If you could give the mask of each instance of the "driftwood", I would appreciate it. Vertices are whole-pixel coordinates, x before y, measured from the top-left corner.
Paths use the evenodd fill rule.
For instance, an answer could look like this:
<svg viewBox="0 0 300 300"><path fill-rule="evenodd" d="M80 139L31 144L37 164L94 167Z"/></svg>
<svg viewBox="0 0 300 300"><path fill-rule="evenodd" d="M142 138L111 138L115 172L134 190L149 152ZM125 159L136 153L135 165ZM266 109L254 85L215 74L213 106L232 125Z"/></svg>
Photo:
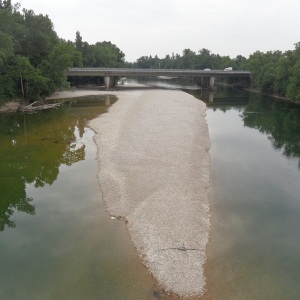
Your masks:
<svg viewBox="0 0 300 300"><path fill-rule="evenodd" d="M34 113L38 111L43 110L60 107L63 103L63 101L55 103L47 104L42 103L37 101L34 102L30 104L25 106L23 105L19 107L19 111L26 113Z"/></svg>
<svg viewBox="0 0 300 300"><path fill-rule="evenodd" d="M157 251L172 250L188 251L190 250L194 251L192 250L198 250L200 249L192 248L187 248L183 242L183 245L179 247L173 247L169 248L159 249Z"/></svg>

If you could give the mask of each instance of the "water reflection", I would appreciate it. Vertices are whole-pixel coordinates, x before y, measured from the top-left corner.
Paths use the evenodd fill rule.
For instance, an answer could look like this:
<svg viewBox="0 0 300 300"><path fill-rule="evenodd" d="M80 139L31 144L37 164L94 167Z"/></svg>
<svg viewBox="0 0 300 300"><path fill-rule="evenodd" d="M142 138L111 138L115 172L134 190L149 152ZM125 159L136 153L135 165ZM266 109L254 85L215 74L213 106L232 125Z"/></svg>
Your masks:
<svg viewBox="0 0 300 300"><path fill-rule="evenodd" d="M142 79L137 79L138 82L161 88L176 89L180 89L205 102L208 108L225 112L233 108L237 109L239 107L241 112L241 116L244 122L244 126L254 128L267 135L275 149L281 149L283 153L286 157L299 158L298 166L300 169L300 144L299 137L300 127L299 108L282 102L278 102L266 97L251 93L247 91L218 85L216 90L212 91L207 89L203 89L192 82L188 79L178 78L165 78L164 80L157 78L144 78Z"/></svg>
<svg viewBox="0 0 300 300"><path fill-rule="evenodd" d="M262 133L267 135L274 148L277 150L281 150L286 157L299 158L299 168L300 166L300 143L299 139L300 125L300 119L299 117L300 111L299 107L292 105L256 94L251 94L246 91L244 91L219 87L217 91L200 90L196 91L187 90L187 92L206 102L208 108L225 112L233 108L237 109L240 108L240 115L244 122L244 126L256 129Z"/></svg>
<svg viewBox="0 0 300 300"><path fill-rule="evenodd" d="M46 184L51 185L58 178L60 165L65 165L69 166L84 159L85 155L85 146L82 140L85 130L86 122L97 115L105 111L107 106L116 101L116 97L108 96L85 99L73 99L57 110L50 110L31 115L13 114L0 116L0 167L1 171L0 178L0 188L1 192L0 207L0 231L2 231L7 227L15 228L16 224L12 218L15 211L24 212L31 215L35 215L35 206L32 198L27 197L25 188L27 184L33 184L35 188L42 187ZM81 108L84 105L88 105L88 110L87 108L83 114Z"/></svg>
<svg viewBox="0 0 300 300"><path fill-rule="evenodd" d="M212 159L213 197L211 206L212 212L212 231L208 253L208 261L206 270L208 279L208 293L205 299L224 299L296 299L300 292L298 282L300 268L299 253L300 246L299 231L300 227L299 216L300 212L299 199L299 173L300 112L299 108L250 93L248 102L244 104L234 97L231 104L210 107L207 111L207 117L212 144L211 155Z"/></svg>
<svg viewBox="0 0 300 300"><path fill-rule="evenodd" d="M198 99L202 100L206 103L208 107L213 107L220 108L221 105L223 110L225 110L231 106L244 105L248 104L249 100L249 93L245 91L230 88L218 87L219 88L213 91L206 89L202 89L194 90L184 89L184 90Z"/></svg>
<svg viewBox="0 0 300 300"><path fill-rule="evenodd" d="M262 133L267 134L269 139L276 150L281 150L284 155L288 157L295 157L299 158L299 169L300 167L300 140L299 136L300 130L300 120L299 116L300 112L299 108L269 99L264 98L264 101L261 96L251 97L251 100L241 115L246 126L256 129Z"/></svg>

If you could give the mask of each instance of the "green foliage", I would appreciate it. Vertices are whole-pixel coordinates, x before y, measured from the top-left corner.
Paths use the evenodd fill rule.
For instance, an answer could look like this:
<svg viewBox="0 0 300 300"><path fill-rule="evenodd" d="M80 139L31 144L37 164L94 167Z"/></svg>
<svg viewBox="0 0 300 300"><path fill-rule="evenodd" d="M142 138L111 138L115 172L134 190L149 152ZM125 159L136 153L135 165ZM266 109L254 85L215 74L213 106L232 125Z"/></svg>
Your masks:
<svg viewBox="0 0 300 300"><path fill-rule="evenodd" d="M47 16L39 15L35 15L33 11L29 10L23 9L23 13L24 23L26 31L22 38L20 42L21 46L20 54L24 56L28 57L32 65L36 67L47 57L59 41L56 33L53 28L53 25L51 21Z"/></svg>
<svg viewBox="0 0 300 300"><path fill-rule="evenodd" d="M31 10L24 9L20 14L20 3L12 4L10 0L0 1L0 99L22 96L27 99L35 99L52 93L68 86L66 72L69 67L125 67L149 68L156 69L160 68L173 69L223 69L230 66L235 70L251 70L251 87L265 93L287 97L300 101L300 42L295 44L295 49L283 53L279 51L270 51L266 52L256 51L247 58L240 55L233 59L229 57L211 53L208 49L203 48L196 53L188 48L183 50L182 55L177 54L167 55L162 60L156 56L143 56L133 63L124 62L124 53L115 45L110 42L105 41L90 45L82 39L79 31L76 32L75 42L60 40L53 28L53 24L47 15L37 15ZM87 79L74 78L73 83L85 83ZM235 78L230 78L226 81L231 84L237 84Z"/></svg>
<svg viewBox="0 0 300 300"><path fill-rule="evenodd" d="M260 96L256 97L253 97L247 106L245 111L241 115L244 121L244 125L256 129L263 133L268 134L270 140L276 149L281 149L286 156L291 157L299 157L300 153L299 134L300 130L299 109L282 102L268 101L261 101ZM248 113L254 111L260 113Z"/></svg>
<svg viewBox="0 0 300 300"><path fill-rule="evenodd" d="M290 71L290 76L287 88L287 97L292 98L298 100L300 100L300 59L299 59L296 64L289 69Z"/></svg>
<svg viewBox="0 0 300 300"><path fill-rule="evenodd" d="M47 95L51 94L56 90L60 88L64 88L67 86L67 82L66 71L75 63L80 66L82 65L80 53L73 47L64 41L60 41L54 48L48 56L43 61L40 68L44 76L49 79L47 87L42 94Z"/></svg>
<svg viewBox="0 0 300 300"><path fill-rule="evenodd" d="M82 38L79 31L77 31L74 45L76 49L82 56L82 61L78 62L74 61L73 67L112 67L116 68L125 66L124 59L125 55L118 47L110 42L105 41L97 43L93 45L89 45L87 42L83 42ZM84 78L77 77L69 78L72 84L79 85L83 85L88 83L92 83L96 84L103 83L103 79L98 77L82 77Z"/></svg>
<svg viewBox="0 0 300 300"><path fill-rule="evenodd" d="M20 4L11 5L11 1L0 1L0 67L0 99L7 99L21 96L25 99L31 100L36 99L53 91L60 88L66 81L65 73L68 67L72 66L72 59L80 64L80 54L74 47L68 46L64 46L64 42L60 41L48 16L37 15L31 10L24 9L22 14L19 12ZM44 65L48 63L49 67L46 73ZM58 50L61 46L61 51ZM55 54L58 57L54 58Z"/></svg>
<svg viewBox="0 0 300 300"><path fill-rule="evenodd" d="M10 36L0 31L0 66L4 64L5 60L11 55L13 54L14 49L12 40Z"/></svg>
<svg viewBox="0 0 300 300"><path fill-rule="evenodd" d="M272 94L289 98L296 100L300 100L300 44L297 42L295 49L283 53L280 51L269 51L265 53L257 51L248 58L243 64L243 68L251 71L252 83L252 87L259 90L264 93Z"/></svg>
<svg viewBox="0 0 300 300"><path fill-rule="evenodd" d="M229 66L236 66L235 60L231 60L229 56L220 57L222 56L214 54L207 49L204 48L200 50L199 49L198 54L190 49L184 49L182 55L172 53L172 56L168 55L163 59L158 58L157 55L155 57L149 56L143 56L139 58L136 62L132 63L126 63L126 67L144 68L159 69L157 68L174 69L204 69L208 68L213 69L223 69Z"/></svg>
<svg viewBox="0 0 300 300"><path fill-rule="evenodd" d="M27 100L33 100L50 94L57 90L68 87L66 72L71 67L82 67L83 65L87 67L120 67L124 66L124 53L111 42L103 42L92 45L82 41L79 31L76 32L76 38L75 43L59 39L53 27L52 22L47 15L37 15L31 10L23 9L21 14L19 4L12 4L10 0L0 1L0 100L18 97L22 97Z"/></svg>
<svg viewBox="0 0 300 300"><path fill-rule="evenodd" d="M75 46L77 51L81 52L83 51L83 47L82 38L79 31L77 31L76 34Z"/></svg>
<svg viewBox="0 0 300 300"><path fill-rule="evenodd" d="M15 59L14 66L12 69L14 78L17 79L14 81L19 81L22 93L23 98L35 99L40 95L43 90L47 88L47 84L49 79L45 77L43 77L40 70L33 67L27 57L17 55L14 59Z"/></svg>
<svg viewBox="0 0 300 300"><path fill-rule="evenodd" d="M227 67L231 66L235 70L247 70L251 72L251 87L264 93L287 97L295 100L300 101L300 42L295 44L295 50L291 50L284 53L280 51L269 51L265 52L257 51L250 55L249 58L239 55L233 59L228 56L222 56L212 53L207 49L203 48L196 53L190 49L184 49L182 55L177 54L167 55L162 59L150 56L142 56L133 63L126 63L126 67L146 68L150 68L154 69L159 67L167 69L208 69L222 70ZM241 79L231 77L226 79L228 84L233 84L239 86L249 86L249 80L245 78Z"/></svg>
<svg viewBox="0 0 300 300"><path fill-rule="evenodd" d="M115 45L110 42L103 41L105 42L98 42L94 45L88 45L88 43L84 43L82 47L83 67L124 67L124 53ZM78 44L78 48L80 48L80 44L78 39L76 37L76 47Z"/></svg>

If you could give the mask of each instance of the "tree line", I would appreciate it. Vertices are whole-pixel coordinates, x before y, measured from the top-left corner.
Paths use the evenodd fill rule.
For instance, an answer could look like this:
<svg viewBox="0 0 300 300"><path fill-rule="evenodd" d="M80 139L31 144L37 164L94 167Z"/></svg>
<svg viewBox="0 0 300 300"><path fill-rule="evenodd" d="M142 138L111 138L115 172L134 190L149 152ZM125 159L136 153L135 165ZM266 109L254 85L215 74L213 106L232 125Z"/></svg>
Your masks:
<svg viewBox="0 0 300 300"><path fill-rule="evenodd" d="M94 45L90 45L86 42L83 42L79 32L76 33L76 38L75 42L69 41L59 38L54 29L53 23L47 15L35 14L33 10L24 9L20 12L20 3L12 4L10 0L0 0L0 103L12 98L21 98L27 101L39 99L51 94L58 90L68 88L70 84L67 79L66 72L70 67L120 67L124 65L124 54L114 45L110 42L99 42Z"/></svg>
<svg viewBox="0 0 300 300"><path fill-rule="evenodd" d="M109 41L97 42L96 44L90 45L86 42L84 42L81 36L79 30L76 33L75 43L69 41L69 43L75 47L75 48L80 54L82 58L82 67L110 67L117 68L124 67L125 55L117 46L113 44ZM99 84L103 83L103 78L95 77L70 77L69 80L71 84L76 86L80 85L84 85L90 83Z"/></svg>
<svg viewBox="0 0 300 300"><path fill-rule="evenodd" d="M229 66L236 70L244 70L251 71L251 88L255 89L261 92L293 99L300 101L300 42L295 44L295 49L284 52L280 51L269 51L265 52L257 51L250 55L249 58L239 55L235 58L231 58L228 56L221 56L210 52L210 50L203 48L197 53L189 49L184 49L182 55L177 54L167 55L162 60L156 56L142 56L133 63L127 63L127 67L146 68L186 69L217 69L221 70ZM229 83L233 83L238 79L229 78Z"/></svg>
<svg viewBox="0 0 300 300"><path fill-rule="evenodd" d="M47 15L37 15L31 10L24 9L20 13L20 3L12 4L10 0L4 1L0 1L0 99L22 97L25 99L32 99L48 95L54 92L54 91L67 85L65 70L73 63L81 66L81 55L69 43L59 38L53 28L53 24Z"/></svg>
<svg viewBox="0 0 300 300"><path fill-rule="evenodd" d="M125 62L125 54L115 45L108 41L99 42L91 45L83 41L79 31L76 32L75 41L67 41L58 37L54 29L53 24L47 15L37 15L31 10L24 9L20 12L20 3L12 4L10 0L0 0L0 102L12 98L20 97L29 100L42 98L58 90L64 89L70 86L70 82L75 85L85 84L89 82L98 83L101 78L71 78L67 79L66 72L69 67L118 67L139 68L184 69L223 69L230 66L235 70L247 70L252 72L251 79L251 87L261 92L289 98L300 101L300 42L295 44L295 49L284 52L279 51L255 52L247 58L241 55L234 58L213 53L209 50L204 48L196 52L190 49L184 49L181 55L177 54L167 55L163 58L148 56L142 56L134 62ZM235 84L235 78L230 78L228 83Z"/></svg>

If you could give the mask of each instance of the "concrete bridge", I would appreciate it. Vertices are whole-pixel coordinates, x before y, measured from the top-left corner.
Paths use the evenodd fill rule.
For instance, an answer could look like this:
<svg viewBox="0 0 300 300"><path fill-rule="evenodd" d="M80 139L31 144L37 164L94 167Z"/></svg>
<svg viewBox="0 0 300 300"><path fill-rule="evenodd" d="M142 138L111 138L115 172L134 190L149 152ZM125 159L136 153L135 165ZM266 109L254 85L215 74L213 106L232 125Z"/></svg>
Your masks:
<svg viewBox="0 0 300 300"><path fill-rule="evenodd" d="M95 76L104 77L105 87L107 91L111 87L116 85L117 78L125 76L128 77L139 77L143 76L145 77L158 76L181 77L200 77L202 85L213 89L214 85L215 77L246 77L250 78L251 72L247 71L241 71L209 70L201 70L179 69L148 69L126 68L70 68L68 72L67 71L67 76Z"/></svg>

